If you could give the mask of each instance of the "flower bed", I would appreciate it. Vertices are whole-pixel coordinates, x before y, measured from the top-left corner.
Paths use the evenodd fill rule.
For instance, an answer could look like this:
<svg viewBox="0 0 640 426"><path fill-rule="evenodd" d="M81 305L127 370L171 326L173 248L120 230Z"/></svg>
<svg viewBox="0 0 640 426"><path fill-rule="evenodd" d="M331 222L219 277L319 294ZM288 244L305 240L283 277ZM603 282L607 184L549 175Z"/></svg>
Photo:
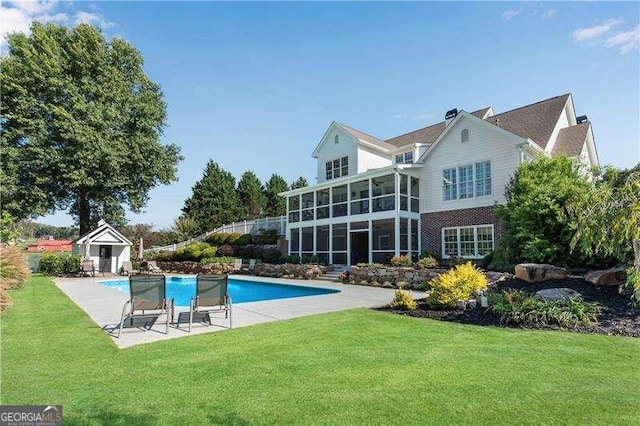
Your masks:
<svg viewBox="0 0 640 426"><path fill-rule="evenodd" d="M187 261L181 262L166 262L158 261L156 265L164 272L170 273L191 274L203 273L218 274L226 273L229 274L240 274L279 278L302 279L314 279L320 276L323 272L320 266L313 264L305 264L301 265L293 264L266 264L256 265L253 270L234 271L234 265L230 263L224 263L202 264L198 262Z"/></svg>

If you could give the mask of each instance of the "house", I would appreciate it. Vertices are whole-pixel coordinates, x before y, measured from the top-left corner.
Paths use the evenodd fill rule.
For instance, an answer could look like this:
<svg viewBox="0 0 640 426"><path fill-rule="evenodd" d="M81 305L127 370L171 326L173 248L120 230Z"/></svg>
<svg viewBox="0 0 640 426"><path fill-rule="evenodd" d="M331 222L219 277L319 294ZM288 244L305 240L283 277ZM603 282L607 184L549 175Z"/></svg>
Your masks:
<svg viewBox="0 0 640 426"><path fill-rule="evenodd" d="M434 252L444 258L454 256L478 259L492 251L501 232L500 225L495 215L496 206L505 203L505 188L518 165L544 155L554 156L564 154L587 167L596 166L598 162L591 124L585 116L576 117L571 93L556 97L497 114L489 107L472 112L454 109L447 112L444 121L389 139L383 140L337 122L332 122L311 155L317 160L317 185L288 191L281 194L287 198L287 238L290 254L317 255L322 262L351 265L362 262L387 262L395 255L404 254L417 255L423 250Z"/></svg>
<svg viewBox="0 0 640 426"><path fill-rule="evenodd" d="M72 245L71 241L67 240L41 239L38 239L36 243L27 246L27 251L32 252L72 252Z"/></svg>
<svg viewBox="0 0 640 426"><path fill-rule="evenodd" d="M131 242L114 228L103 220L98 223L97 228L87 233L73 241L73 253L82 255L89 259L93 260L96 270L103 272L114 273L119 273L124 261L130 261Z"/></svg>

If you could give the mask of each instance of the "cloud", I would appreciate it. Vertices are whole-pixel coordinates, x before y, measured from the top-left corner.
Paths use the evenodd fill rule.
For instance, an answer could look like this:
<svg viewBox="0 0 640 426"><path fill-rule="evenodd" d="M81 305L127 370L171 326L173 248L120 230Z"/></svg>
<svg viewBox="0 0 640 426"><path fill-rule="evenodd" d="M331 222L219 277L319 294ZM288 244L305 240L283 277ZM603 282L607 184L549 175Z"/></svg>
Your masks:
<svg viewBox="0 0 640 426"><path fill-rule="evenodd" d="M620 54L625 54L640 46L640 24L636 28L628 31L617 34L607 39L604 44L605 47L616 48L620 48Z"/></svg>
<svg viewBox="0 0 640 426"><path fill-rule="evenodd" d="M502 13L502 18L506 20L510 20L518 15L522 12L522 9L518 9L516 10L510 9L512 10L507 10Z"/></svg>
<svg viewBox="0 0 640 426"><path fill-rule="evenodd" d="M542 15L543 19L552 19L557 15L558 11L558 9L548 9L544 11Z"/></svg>
<svg viewBox="0 0 640 426"><path fill-rule="evenodd" d="M573 34L573 38L574 42L580 42L591 39L599 37L604 35L610 31L623 21L619 19L609 19L605 21L604 20L603 24L591 27L578 29Z"/></svg>
<svg viewBox="0 0 640 426"><path fill-rule="evenodd" d="M75 25L81 22L89 23L104 29L112 27L114 24L105 20L101 15L82 11L77 11L72 20L66 13L56 11L60 4L57 0L48 0L28 1L20 0L18 1L4 1L0 6L1 27L0 32L0 51L5 51L7 47L6 41L9 34L17 32L25 33L29 33L31 23L35 21L42 22L53 22L64 25Z"/></svg>
<svg viewBox="0 0 640 426"><path fill-rule="evenodd" d="M86 23L91 24L103 29L109 28L113 26L114 24L110 22L106 21L102 15L88 12L81 11L76 13L74 22L76 25L82 23Z"/></svg>

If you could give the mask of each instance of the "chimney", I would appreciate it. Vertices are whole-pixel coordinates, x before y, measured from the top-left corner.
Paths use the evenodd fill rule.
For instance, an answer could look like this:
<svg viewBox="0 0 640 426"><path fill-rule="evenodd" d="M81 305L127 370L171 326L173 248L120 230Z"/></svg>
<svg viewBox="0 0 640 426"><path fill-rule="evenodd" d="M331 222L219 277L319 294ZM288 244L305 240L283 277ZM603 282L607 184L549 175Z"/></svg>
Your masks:
<svg viewBox="0 0 640 426"><path fill-rule="evenodd" d="M576 122L577 120L577 124L580 124L584 123L588 121L588 119L586 115L582 115L582 116L577 117Z"/></svg>
<svg viewBox="0 0 640 426"><path fill-rule="evenodd" d="M500 119L498 118L496 118L496 123L494 124L498 127L500 127Z"/></svg>
<svg viewBox="0 0 640 426"><path fill-rule="evenodd" d="M457 107L446 112L445 117L445 126L449 126L448 125L458 114L458 112Z"/></svg>

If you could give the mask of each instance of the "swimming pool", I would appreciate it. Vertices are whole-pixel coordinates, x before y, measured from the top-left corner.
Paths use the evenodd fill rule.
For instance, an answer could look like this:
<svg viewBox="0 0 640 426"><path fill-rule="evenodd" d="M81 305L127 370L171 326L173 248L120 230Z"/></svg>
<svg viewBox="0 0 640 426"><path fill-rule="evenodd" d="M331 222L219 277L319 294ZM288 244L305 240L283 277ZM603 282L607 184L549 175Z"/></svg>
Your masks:
<svg viewBox="0 0 640 426"><path fill-rule="evenodd" d="M335 293L340 291L332 289L273 283L242 280L235 279L230 277L228 281L228 290L234 304L247 302L289 298ZM167 290L167 298L174 298L175 306L189 306L191 298L195 296L195 277L166 276ZM124 293L129 294L129 283L128 279L98 281L99 284L113 288Z"/></svg>

